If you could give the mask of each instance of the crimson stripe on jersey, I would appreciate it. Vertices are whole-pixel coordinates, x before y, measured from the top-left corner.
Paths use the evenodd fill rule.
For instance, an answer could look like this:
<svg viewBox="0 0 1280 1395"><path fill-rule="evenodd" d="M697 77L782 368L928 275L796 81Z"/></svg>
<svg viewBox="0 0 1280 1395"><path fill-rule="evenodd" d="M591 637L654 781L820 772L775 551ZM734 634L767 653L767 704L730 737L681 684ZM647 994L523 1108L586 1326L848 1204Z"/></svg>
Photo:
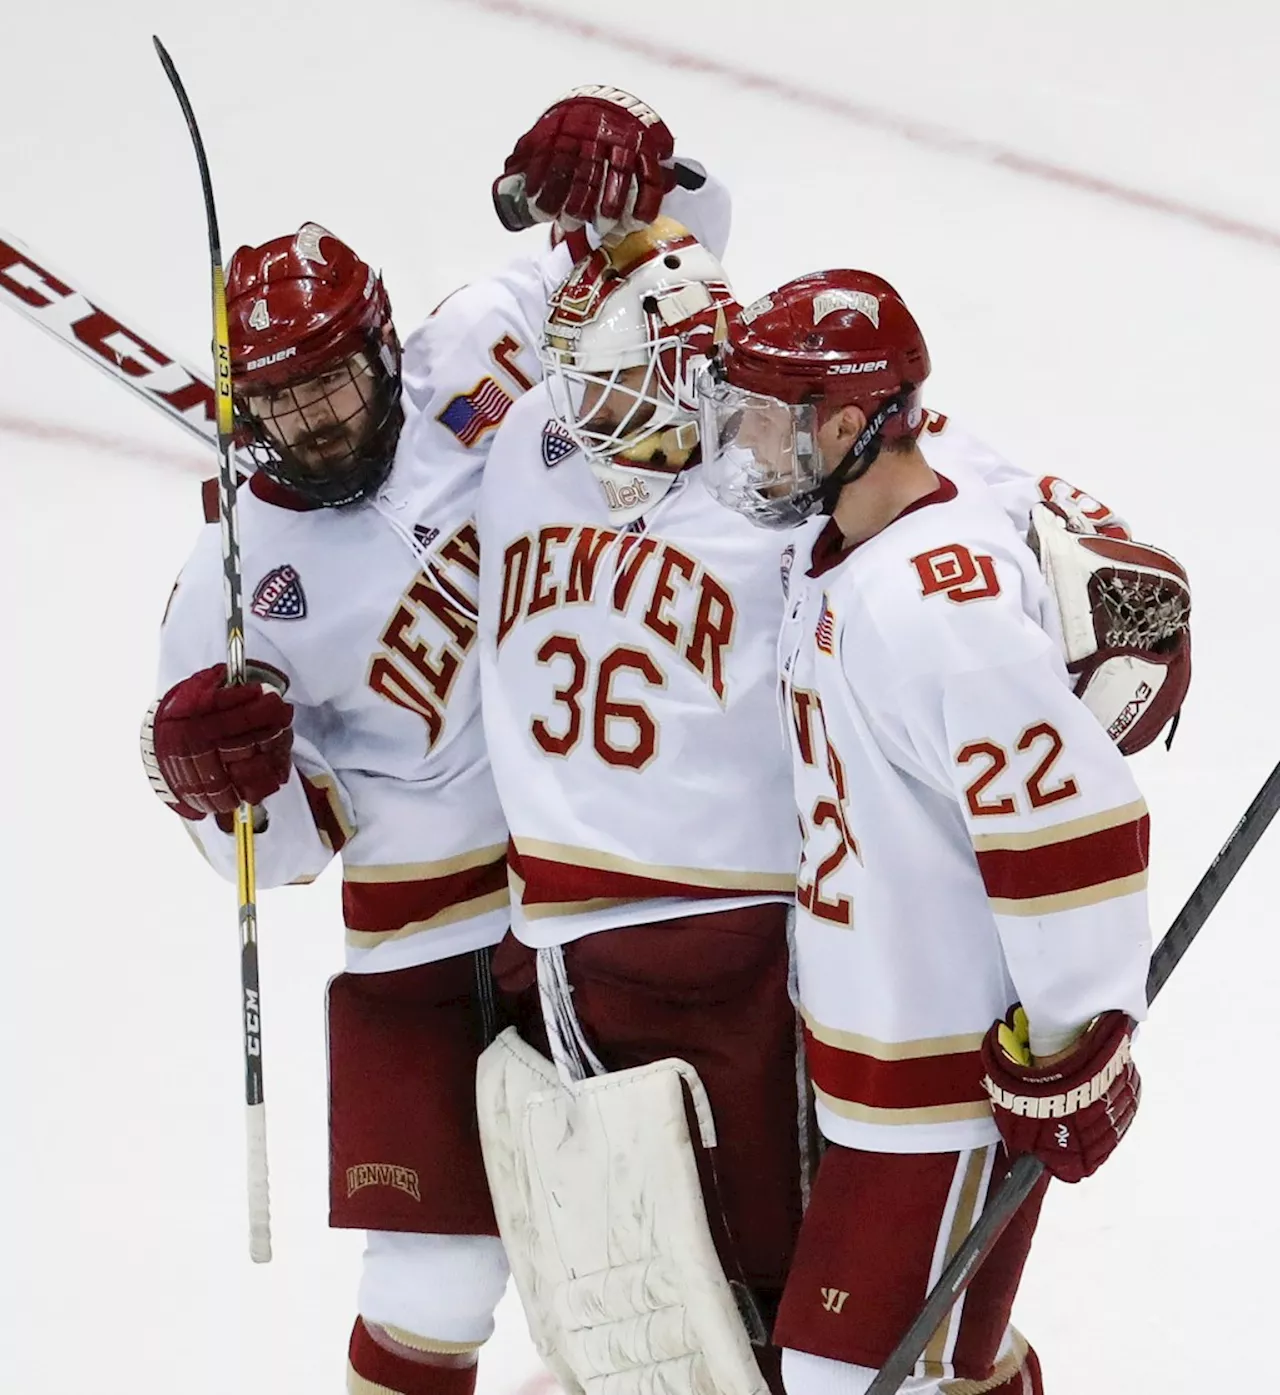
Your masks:
<svg viewBox="0 0 1280 1395"><path fill-rule="evenodd" d="M501 856L491 862L438 877L398 882L344 882L343 891L344 920L348 929L366 933L392 933L414 923L426 921L448 909L507 889L506 859Z"/></svg>
<svg viewBox="0 0 1280 1395"><path fill-rule="evenodd" d="M980 1083L983 1075L979 1050L888 1061L821 1042L806 1025L804 1031L807 1063L814 1083L824 1093L842 1100L882 1109L915 1109L986 1101L987 1097Z"/></svg>
<svg viewBox="0 0 1280 1395"><path fill-rule="evenodd" d="M994 899L1023 900L1084 890L1141 873L1148 867L1149 817L1144 813L1140 818L1073 838L1023 849L991 849L978 851L976 855L988 896Z"/></svg>
<svg viewBox="0 0 1280 1395"><path fill-rule="evenodd" d="M759 886L736 887L730 884L710 886L642 876L609 869L585 867L518 853L513 841L508 847L508 860L513 872L525 883L519 900L525 908L540 905L571 905L599 900L623 901L676 896L701 899L778 894L762 891Z"/></svg>
<svg viewBox="0 0 1280 1395"><path fill-rule="evenodd" d="M302 774L302 783L314 823L321 836L327 841L332 852L338 853L346 843L348 835L339 818L333 802L337 798L336 793L331 800L329 790Z"/></svg>

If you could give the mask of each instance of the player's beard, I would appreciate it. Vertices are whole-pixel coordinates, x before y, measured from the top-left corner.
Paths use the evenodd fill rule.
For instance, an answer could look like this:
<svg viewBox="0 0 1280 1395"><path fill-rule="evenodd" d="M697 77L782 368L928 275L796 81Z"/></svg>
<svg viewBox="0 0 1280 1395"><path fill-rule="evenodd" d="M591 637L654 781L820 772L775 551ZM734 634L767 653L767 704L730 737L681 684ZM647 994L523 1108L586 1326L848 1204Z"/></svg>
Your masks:
<svg viewBox="0 0 1280 1395"><path fill-rule="evenodd" d="M358 454L368 437L372 428L371 414L366 408L344 421L332 421L319 425L286 445L282 448L304 469L319 476L324 475L328 467L345 462Z"/></svg>

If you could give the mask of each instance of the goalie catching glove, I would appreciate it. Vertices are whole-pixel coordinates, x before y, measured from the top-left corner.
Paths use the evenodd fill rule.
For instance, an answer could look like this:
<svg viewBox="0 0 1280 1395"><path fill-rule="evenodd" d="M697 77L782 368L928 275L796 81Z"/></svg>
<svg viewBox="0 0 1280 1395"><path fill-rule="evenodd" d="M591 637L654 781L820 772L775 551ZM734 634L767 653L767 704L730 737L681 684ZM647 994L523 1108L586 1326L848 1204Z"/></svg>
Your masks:
<svg viewBox="0 0 1280 1395"><path fill-rule="evenodd" d="M1107 1011L1095 1019L1065 1056L1051 1064L1034 1064L1030 1053L1027 1015L1017 1004L1003 1021L996 1022L987 1033L980 1052L986 1074L983 1084L991 1100L995 1122L1010 1156L1033 1154L1057 1179L1072 1183L1092 1174L1109 1158L1133 1120L1141 1095L1140 1078L1131 1056L1132 1020L1120 1011Z"/></svg>
<svg viewBox="0 0 1280 1395"><path fill-rule="evenodd" d="M1185 571L1170 554L1093 526L1092 516L1055 500L1032 507L1029 538L1062 623L1065 657L1076 695L1093 713L1124 755L1131 755L1151 744L1181 709L1191 678L1189 622L1191 599Z"/></svg>
<svg viewBox="0 0 1280 1395"><path fill-rule="evenodd" d="M220 665L197 672L175 685L149 710L142 726L142 759L154 791L181 816L195 821L208 814L231 815L241 801L257 805L288 782L292 767L293 709L274 689L258 681L227 687L225 667Z"/></svg>
<svg viewBox="0 0 1280 1395"><path fill-rule="evenodd" d="M613 87L592 85L577 88L549 108L517 142L492 190L495 208L505 227L516 232L540 222L556 222L567 232L590 223L601 237L627 234L655 221L664 196L676 184L672 134L654 111L639 99Z"/></svg>

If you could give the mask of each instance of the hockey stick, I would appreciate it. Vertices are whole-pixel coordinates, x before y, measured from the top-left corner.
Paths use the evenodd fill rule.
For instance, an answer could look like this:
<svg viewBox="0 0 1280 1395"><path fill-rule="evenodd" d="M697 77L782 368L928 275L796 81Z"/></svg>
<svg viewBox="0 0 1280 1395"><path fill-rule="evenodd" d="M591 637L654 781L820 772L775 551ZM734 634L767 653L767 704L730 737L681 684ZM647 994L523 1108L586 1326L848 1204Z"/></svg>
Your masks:
<svg viewBox="0 0 1280 1395"><path fill-rule="evenodd" d="M1042 1176L1045 1167L1034 1155L1019 1156L983 1211L980 1218L944 1270L922 1308L868 1388L867 1395L894 1395L914 1368L928 1342L968 1286L1004 1230ZM1152 957L1147 980L1147 1002L1153 1002L1280 808L1280 764L1276 765L1161 940Z"/></svg>
<svg viewBox="0 0 1280 1395"><path fill-rule="evenodd" d="M0 300L99 368L209 446L217 448L214 390L206 377L174 355L166 353L128 327L123 320L81 290L16 239L0 231Z"/></svg>
<svg viewBox="0 0 1280 1395"><path fill-rule="evenodd" d="M207 220L212 286L217 439L219 455L218 498L221 529L227 640L227 682L242 685L246 680L242 582L236 508L236 484L232 453L234 425L227 305L214 198L207 160L195 116L177 70L160 40L153 35L153 43L185 117L199 167ZM251 1260L263 1264L271 1259L269 1202L262 1061L253 823L251 805L241 800L234 817L237 860L248 1167L248 1189Z"/></svg>

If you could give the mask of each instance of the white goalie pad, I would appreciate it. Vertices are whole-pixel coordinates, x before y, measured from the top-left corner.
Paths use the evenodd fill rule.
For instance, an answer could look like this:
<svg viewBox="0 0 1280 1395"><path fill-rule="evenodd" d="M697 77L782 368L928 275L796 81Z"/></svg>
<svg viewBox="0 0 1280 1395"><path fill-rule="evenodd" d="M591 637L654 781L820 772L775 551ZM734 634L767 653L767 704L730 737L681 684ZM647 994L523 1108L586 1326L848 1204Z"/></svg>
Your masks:
<svg viewBox="0 0 1280 1395"><path fill-rule="evenodd" d="M498 1222L533 1338L544 1361L572 1395L768 1395L738 1307L712 1243L684 1103L689 1097L703 1146L715 1145L710 1103L694 1069L683 1061L668 1060L563 1086L552 1063L523 1041L514 1028L504 1031L480 1058L477 1081L481 1142Z"/></svg>

